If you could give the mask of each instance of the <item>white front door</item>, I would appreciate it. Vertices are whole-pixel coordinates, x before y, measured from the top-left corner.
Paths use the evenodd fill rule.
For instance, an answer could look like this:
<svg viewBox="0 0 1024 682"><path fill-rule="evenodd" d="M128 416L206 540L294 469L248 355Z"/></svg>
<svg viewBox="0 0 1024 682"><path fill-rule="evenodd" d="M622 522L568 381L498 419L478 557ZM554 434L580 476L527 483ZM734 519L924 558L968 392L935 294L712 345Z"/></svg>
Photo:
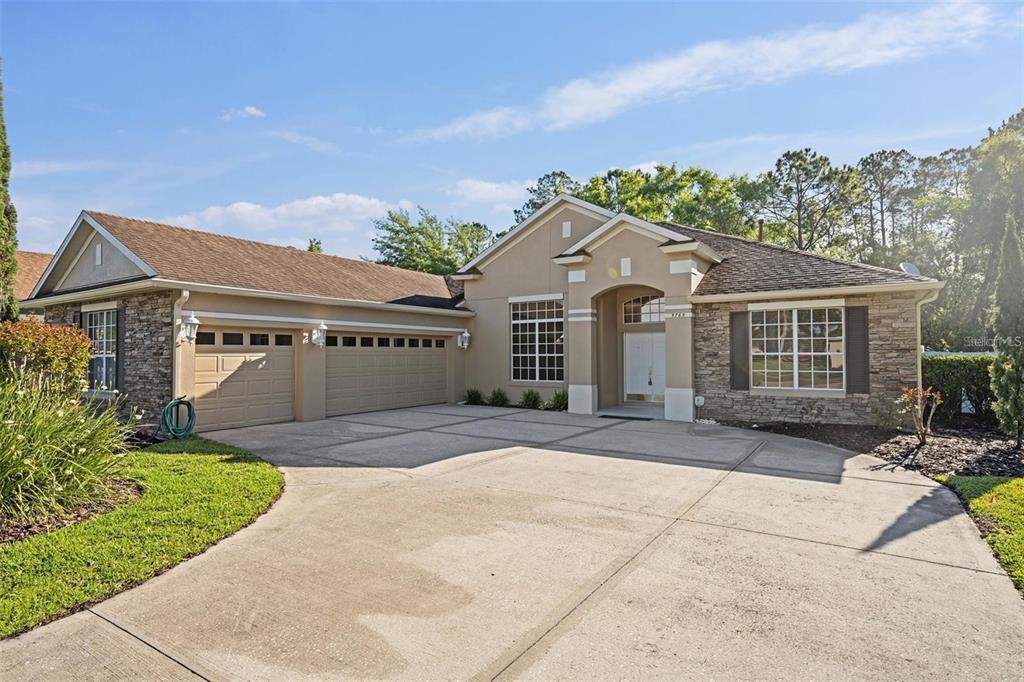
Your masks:
<svg viewBox="0 0 1024 682"><path fill-rule="evenodd" d="M627 401L642 401L663 402L665 391L665 333L624 333L624 396Z"/></svg>

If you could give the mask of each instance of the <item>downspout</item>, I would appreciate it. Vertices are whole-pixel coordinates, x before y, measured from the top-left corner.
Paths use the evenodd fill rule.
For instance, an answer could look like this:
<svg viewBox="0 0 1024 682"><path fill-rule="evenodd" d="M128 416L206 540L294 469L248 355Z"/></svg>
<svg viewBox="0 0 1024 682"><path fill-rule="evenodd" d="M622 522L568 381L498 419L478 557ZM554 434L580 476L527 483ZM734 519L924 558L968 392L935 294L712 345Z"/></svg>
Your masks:
<svg viewBox="0 0 1024 682"><path fill-rule="evenodd" d="M180 371L179 348L182 342L181 337L181 308L190 299L190 291L186 289L182 289L180 294L173 306L172 362L172 386L171 399L181 396L180 390L181 384Z"/></svg>
<svg viewBox="0 0 1024 682"><path fill-rule="evenodd" d="M941 290L937 289L928 293L919 300L916 305L917 307L917 389L923 388L922 384L923 378L923 356L924 348L922 344L921 323L921 309L924 304L934 302L938 297Z"/></svg>

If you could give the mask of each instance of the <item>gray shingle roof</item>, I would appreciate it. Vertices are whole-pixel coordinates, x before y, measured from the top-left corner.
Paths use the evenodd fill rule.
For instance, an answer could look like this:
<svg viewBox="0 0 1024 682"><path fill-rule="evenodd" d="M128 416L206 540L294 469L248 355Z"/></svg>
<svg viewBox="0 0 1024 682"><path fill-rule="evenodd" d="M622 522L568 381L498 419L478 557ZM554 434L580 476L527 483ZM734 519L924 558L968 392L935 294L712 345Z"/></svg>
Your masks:
<svg viewBox="0 0 1024 682"><path fill-rule="evenodd" d="M662 221L660 225L702 242L714 249L724 259L721 263L713 265L704 276L694 293L698 295L716 295L806 289L936 282L932 278L910 274L870 265L849 262L816 254Z"/></svg>

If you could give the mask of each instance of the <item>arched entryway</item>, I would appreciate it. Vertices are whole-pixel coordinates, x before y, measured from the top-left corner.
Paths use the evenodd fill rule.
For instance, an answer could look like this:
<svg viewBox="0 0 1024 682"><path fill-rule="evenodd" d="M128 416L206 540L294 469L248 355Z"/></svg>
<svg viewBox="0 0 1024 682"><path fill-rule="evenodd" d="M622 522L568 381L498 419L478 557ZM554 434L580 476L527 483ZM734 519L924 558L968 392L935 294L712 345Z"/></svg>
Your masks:
<svg viewBox="0 0 1024 682"><path fill-rule="evenodd" d="M607 412L624 409L628 412L646 416L661 416L666 392L666 352L664 291L645 285L624 285L603 292L594 298L593 307L597 314L596 347L597 363L598 409Z"/></svg>

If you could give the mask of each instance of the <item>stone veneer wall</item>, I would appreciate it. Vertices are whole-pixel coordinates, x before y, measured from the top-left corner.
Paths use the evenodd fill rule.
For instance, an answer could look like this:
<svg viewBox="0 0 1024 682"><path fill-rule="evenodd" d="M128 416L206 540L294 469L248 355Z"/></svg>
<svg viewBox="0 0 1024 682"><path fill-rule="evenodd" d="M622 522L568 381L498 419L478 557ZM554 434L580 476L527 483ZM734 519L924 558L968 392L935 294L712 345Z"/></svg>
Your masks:
<svg viewBox="0 0 1024 682"><path fill-rule="evenodd" d="M695 394L704 396L706 401L700 412L700 417L724 420L868 424L877 421L868 405L878 399L893 401L899 397L901 386L917 386L917 306L918 292L849 297L845 299L848 306L868 306L870 381L870 395L852 394L842 398L753 395L746 391L730 390L729 312L747 310L746 302L694 305L695 367Z"/></svg>
<svg viewBox="0 0 1024 682"><path fill-rule="evenodd" d="M143 423L157 424L162 407L172 398L173 291L162 291L117 297L117 305L124 309L125 324L124 341L121 357L124 364L124 393L127 407L137 407L144 410ZM81 310L82 303L47 306L45 316L47 322L57 324L74 324L74 312ZM87 303L106 301L110 298L101 298Z"/></svg>

